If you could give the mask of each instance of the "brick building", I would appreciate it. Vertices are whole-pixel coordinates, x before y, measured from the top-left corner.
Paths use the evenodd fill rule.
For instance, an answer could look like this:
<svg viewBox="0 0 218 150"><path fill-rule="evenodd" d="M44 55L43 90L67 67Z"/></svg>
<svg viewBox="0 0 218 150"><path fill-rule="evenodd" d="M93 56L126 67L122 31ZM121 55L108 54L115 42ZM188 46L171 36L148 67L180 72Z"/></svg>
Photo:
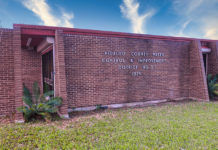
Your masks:
<svg viewBox="0 0 218 150"><path fill-rule="evenodd" d="M16 112L16 108L23 105L22 98L22 89L24 84L31 89L32 85L36 80L39 84L42 92L46 89L54 89L55 95L63 97L63 104L60 109L61 113L67 116L69 108L93 106L100 104L105 105L138 102L144 102L153 100L172 99L178 100L187 98L204 101L209 101L206 79L206 74L210 73L214 74L218 73L218 41L201 39L158 36L101 31L56 27L14 24L13 29L0 29L0 116L14 114L17 121L22 120L22 114Z"/></svg>

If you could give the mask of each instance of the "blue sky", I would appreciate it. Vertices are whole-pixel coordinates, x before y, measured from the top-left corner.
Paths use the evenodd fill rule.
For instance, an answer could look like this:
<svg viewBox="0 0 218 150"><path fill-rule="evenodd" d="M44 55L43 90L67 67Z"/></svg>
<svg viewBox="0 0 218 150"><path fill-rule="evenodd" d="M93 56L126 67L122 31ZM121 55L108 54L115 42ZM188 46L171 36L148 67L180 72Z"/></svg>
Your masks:
<svg viewBox="0 0 218 150"><path fill-rule="evenodd" d="M214 39L218 39L218 0L0 0L0 27L12 28L13 23L58 26L73 27L75 28L90 29L124 32L160 35L203 38Z"/></svg>

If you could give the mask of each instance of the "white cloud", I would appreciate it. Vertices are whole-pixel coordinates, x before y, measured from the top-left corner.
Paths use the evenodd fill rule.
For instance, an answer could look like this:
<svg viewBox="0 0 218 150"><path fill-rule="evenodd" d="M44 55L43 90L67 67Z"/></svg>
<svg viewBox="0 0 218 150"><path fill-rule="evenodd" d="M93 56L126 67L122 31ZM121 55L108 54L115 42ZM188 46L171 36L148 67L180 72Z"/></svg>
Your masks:
<svg viewBox="0 0 218 150"><path fill-rule="evenodd" d="M211 7L211 13L206 15L205 16L200 19L202 20L200 20L203 26L202 27L203 33L204 31L204 36L207 38L215 39L218 40L218 9L214 9L216 8L212 9ZM216 3L217 5L218 7L218 2Z"/></svg>
<svg viewBox="0 0 218 150"><path fill-rule="evenodd" d="M173 3L176 11L182 14L189 14L193 11L197 9L201 6L204 1L205 0L174 0ZM181 9L178 9L179 8Z"/></svg>
<svg viewBox="0 0 218 150"><path fill-rule="evenodd" d="M168 34L172 36L183 37L189 37L193 36L189 33L185 33L185 31L186 27L190 24L191 20L187 20L185 21L180 25L180 29L178 31L178 29L175 31L170 31Z"/></svg>
<svg viewBox="0 0 218 150"><path fill-rule="evenodd" d="M129 20L131 23L132 31L135 33L145 33L145 31L144 29L148 19L155 13L153 12L155 11L151 10L141 15L139 15L139 12L138 12L140 4L136 1L138 0L123 0L123 4L121 5L120 6L121 11L125 18Z"/></svg>
<svg viewBox="0 0 218 150"><path fill-rule="evenodd" d="M191 33L185 33L184 31L188 25L195 24L198 26L192 26L192 35L195 31L197 36L198 35L200 34L196 32L201 32L203 38L218 39L218 10L217 8L218 4L218 0L210 0L208 3L208 0L174 0L173 3L173 5L176 13L177 12L178 13L181 19L182 21L183 19L183 24L187 24L185 23L188 22L188 24L184 26L181 26L181 30L178 32L181 33L184 35L188 35Z"/></svg>
<svg viewBox="0 0 218 150"><path fill-rule="evenodd" d="M73 24L70 22L71 18L72 20L74 16L72 16L74 15L63 11L62 14L63 26L69 27L73 27Z"/></svg>
<svg viewBox="0 0 218 150"><path fill-rule="evenodd" d="M73 27L74 27L71 21L73 18L73 14L62 11L62 16L60 17L56 16L51 13L51 9L49 5L46 2L46 0L22 0L22 3L25 7L31 11L42 20L43 24L45 25L56 26Z"/></svg>

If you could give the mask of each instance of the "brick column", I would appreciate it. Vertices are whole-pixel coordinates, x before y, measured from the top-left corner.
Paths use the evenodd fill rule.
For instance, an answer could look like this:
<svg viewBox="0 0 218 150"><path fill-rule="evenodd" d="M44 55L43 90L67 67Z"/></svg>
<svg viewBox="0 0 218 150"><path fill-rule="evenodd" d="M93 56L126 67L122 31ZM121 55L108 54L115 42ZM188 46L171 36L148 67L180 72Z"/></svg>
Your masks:
<svg viewBox="0 0 218 150"><path fill-rule="evenodd" d="M21 51L21 33L20 28L14 28L13 33L13 42L14 60L14 79L15 97L15 109L23 105L22 96L23 93L22 92L23 89L22 84L22 61L21 56L22 58ZM24 122L23 116L24 115L16 110L15 118L15 122L20 123L20 122Z"/></svg>
<svg viewBox="0 0 218 150"><path fill-rule="evenodd" d="M64 118L69 118L68 111L68 107L66 83L65 65L65 59L64 46L63 31L61 30L56 30L55 35L55 95L58 96L62 97L63 100L62 105L60 109L60 111Z"/></svg>
<svg viewBox="0 0 218 150"><path fill-rule="evenodd" d="M196 100L203 101L209 101L208 89L207 84L206 77L205 73L204 66L203 58L201 50L201 45L199 40L195 40L191 42L190 47L190 52L189 50L190 58L190 78L189 82L190 80L189 86L190 84L189 91L189 97Z"/></svg>
<svg viewBox="0 0 218 150"><path fill-rule="evenodd" d="M208 55L208 73L210 74L214 74L212 75L218 74L218 42L210 42L209 44L209 48L211 48L211 51Z"/></svg>

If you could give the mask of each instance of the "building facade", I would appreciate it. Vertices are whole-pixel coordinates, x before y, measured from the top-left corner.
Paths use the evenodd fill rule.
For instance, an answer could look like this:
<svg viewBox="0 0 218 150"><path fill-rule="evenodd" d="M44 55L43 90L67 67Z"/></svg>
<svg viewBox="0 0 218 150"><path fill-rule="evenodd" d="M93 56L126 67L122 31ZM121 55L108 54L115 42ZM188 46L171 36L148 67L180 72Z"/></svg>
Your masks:
<svg viewBox="0 0 218 150"><path fill-rule="evenodd" d="M0 29L0 116L14 114L17 121L22 120L22 114L16 111L16 108L23 105L22 96L23 84L31 89L33 83L37 81L40 86L41 92L48 90L54 90L56 96L60 96L64 99L60 112L67 117L69 109L80 107L115 104L138 102L144 102L153 100L172 99L178 100L183 99L192 99L202 101L209 101L206 79L207 74L218 74L218 41L212 40L145 35L103 31L88 30L68 28L15 24L13 29Z"/></svg>

